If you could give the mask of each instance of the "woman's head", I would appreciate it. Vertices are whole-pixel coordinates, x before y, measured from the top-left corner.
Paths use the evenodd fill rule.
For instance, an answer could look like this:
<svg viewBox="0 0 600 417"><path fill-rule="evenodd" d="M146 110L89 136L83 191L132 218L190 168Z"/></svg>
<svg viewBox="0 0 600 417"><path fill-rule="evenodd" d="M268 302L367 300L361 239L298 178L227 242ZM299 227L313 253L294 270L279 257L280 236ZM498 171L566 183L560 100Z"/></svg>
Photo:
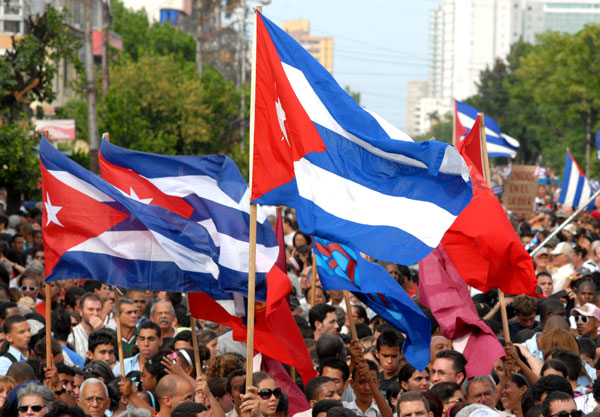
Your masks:
<svg viewBox="0 0 600 417"><path fill-rule="evenodd" d="M218 337L216 333L210 330L203 330L198 333L198 343L202 344L208 348L211 354L211 358L214 358L218 353Z"/></svg>
<svg viewBox="0 0 600 417"><path fill-rule="evenodd" d="M515 415L515 410L519 410L521 406L521 400L523 395L528 388L528 383L525 377L522 374L514 373L503 388L501 396L501 401L506 411L510 411Z"/></svg>
<svg viewBox="0 0 600 417"><path fill-rule="evenodd" d="M569 331L562 328L554 328L538 338L540 347L545 356L553 348L574 352L579 355L579 348L575 338Z"/></svg>
<svg viewBox="0 0 600 417"><path fill-rule="evenodd" d="M146 361L143 367L141 380L142 382L142 386L144 390L154 391L158 382L159 382L161 378L165 376L167 373L166 369L162 363L163 357L169 353L165 352L159 352Z"/></svg>
<svg viewBox="0 0 600 417"><path fill-rule="evenodd" d="M550 359L545 361L542 367L540 372L541 376L554 375L563 376L561 377L567 378L568 371L565 365L562 361L555 359Z"/></svg>
<svg viewBox="0 0 600 417"><path fill-rule="evenodd" d="M398 375L398 380L404 392L413 391L421 392L425 392L429 389L430 385L430 378L428 369L426 369L422 372L420 372L410 364L408 363L402 367Z"/></svg>
<svg viewBox="0 0 600 417"><path fill-rule="evenodd" d="M3 406L6 401L8 394L16 385L15 381L12 377L6 376L0 376L0 408Z"/></svg>
<svg viewBox="0 0 600 417"><path fill-rule="evenodd" d="M264 417L273 416L276 412L279 399L281 395L281 390L277 385L276 381L268 374L263 372L255 372L253 375L253 386L257 387L260 405L260 410Z"/></svg>
<svg viewBox="0 0 600 417"><path fill-rule="evenodd" d="M54 393L47 387L33 383L28 383L18 390L17 395L19 416L32 416L41 417L52 411L54 407L55 397Z"/></svg>
<svg viewBox="0 0 600 417"><path fill-rule="evenodd" d="M307 245L310 246L311 244L311 240L310 236L307 235L300 231L296 232L293 238L293 246L296 248Z"/></svg>

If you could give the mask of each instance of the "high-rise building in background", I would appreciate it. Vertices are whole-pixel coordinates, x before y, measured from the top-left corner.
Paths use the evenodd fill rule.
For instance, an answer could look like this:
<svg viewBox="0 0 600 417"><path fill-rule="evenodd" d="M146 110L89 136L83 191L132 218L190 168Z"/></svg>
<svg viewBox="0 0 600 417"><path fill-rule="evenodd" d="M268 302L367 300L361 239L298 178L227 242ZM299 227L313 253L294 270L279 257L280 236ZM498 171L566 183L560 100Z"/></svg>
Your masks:
<svg viewBox="0 0 600 417"><path fill-rule="evenodd" d="M417 134L427 133L435 119L436 112L441 116L452 110L452 98L463 100L475 94L481 70L492 66L497 58L505 59L512 45L520 39L530 43L535 43L536 35L546 31L553 31L574 33L581 30L586 23L600 23L600 0L443 0L430 14L430 92L418 106L420 114L415 118L421 121ZM410 94L407 90L407 112L409 107ZM407 127L409 122L407 113Z"/></svg>
<svg viewBox="0 0 600 417"><path fill-rule="evenodd" d="M310 22L307 20L300 20L283 21L280 27L284 30L297 41L324 67L331 73L333 73L333 50L334 44L333 37L321 36L316 36L310 35Z"/></svg>
<svg viewBox="0 0 600 417"><path fill-rule="evenodd" d="M410 136L417 136L422 130L422 123L420 119L421 110L420 108L422 99L429 96L429 81L424 80L407 81L406 117L406 122L405 131Z"/></svg>

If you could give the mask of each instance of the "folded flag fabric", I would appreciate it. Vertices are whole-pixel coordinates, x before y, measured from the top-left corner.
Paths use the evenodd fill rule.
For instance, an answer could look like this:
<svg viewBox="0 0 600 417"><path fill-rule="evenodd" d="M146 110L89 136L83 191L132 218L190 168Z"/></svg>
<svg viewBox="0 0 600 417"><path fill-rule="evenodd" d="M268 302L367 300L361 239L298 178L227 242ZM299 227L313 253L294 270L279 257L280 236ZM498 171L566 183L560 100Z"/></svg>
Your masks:
<svg viewBox="0 0 600 417"><path fill-rule="evenodd" d="M247 294L249 255L249 189L238 167L229 157L220 155L198 156L179 156L159 155L124 149L103 140L101 146L99 160L103 178L127 194L147 204L160 206L193 220L208 230L218 254L219 276L220 286L226 291ZM257 300L264 301L266 296L266 275L274 265L279 253L279 246L273 229L259 207L257 227L257 267L256 282Z"/></svg>
<svg viewBox="0 0 600 417"><path fill-rule="evenodd" d="M483 173L483 156L481 144L480 123L481 115L477 115L476 119L472 127L466 135L459 138L456 147L459 153L465 158L465 156L469 158L473 165L478 171L479 173Z"/></svg>
<svg viewBox="0 0 600 417"><path fill-rule="evenodd" d="M489 157L505 157L514 158L519 147L520 143L515 139L506 134L501 133L497 123L493 118L485 115L484 121L487 139L487 148ZM479 111L473 107L465 103L455 100L455 136L458 142L460 137L466 135L472 128L478 115Z"/></svg>
<svg viewBox="0 0 600 417"><path fill-rule="evenodd" d="M479 318L468 289L463 279L448 257L442 243L431 254L419 263L419 300L430 309L441 328L443 335L449 339L453 340L454 348L461 351L467 360L466 373L468 379L480 375L489 375L496 360L505 356L504 351L493 331Z"/></svg>
<svg viewBox="0 0 600 417"><path fill-rule="evenodd" d="M562 179L561 190L558 203L568 207L577 208L588 201L594 193L588 180L568 149L566 152L566 159ZM587 207L588 210L593 210L594 206L593 200Z"/></svg>
<svg viewBox="0 0 600 417"><path fill-rule="evenodd" d="M382 119L359 106L315 59L287 34L258 12L257 23L256 96L253 159L252 200L257 203L285 205L296 209L298 223L303 232L316 235L348 245L375 258L409 265L422 258L437 245L443 234L471 198L471 187L465 163L453 147L436 141L415 143L406 135Z"/></svg>
<svg viewBox="0 0 600 417"><path fill-rule="evenodd" d="M75 278L92 278L108 284L140 289L178 291L204 291L216 297L226 298L231 297L219 287L218 274L217 251L207 230L200 225L161 207L144 204L126 195L110 184L75 163L60 153L42 136L39 150L44 204L43 223L43 234L46 251L45 269L47 281Z"/></svg>
<svg viewBox="0 0 600 417"><path fill-rule="evenodd" d="M410 298L402 288L381 265L363 259L359 253L344 245L338 244L313 236L313 247L320 279L325 290L347 290L352 292L356 297L393 326L405 334L406 338L403 349L404 356L416 369L424 370L430 359L431 324L429 320Z"/></svg>
<svg viewBox="0 0 600 417"><path fill-rule="evenodd" d="M449 257L467 284L485 292L498 287L507 294L528 294L534 296L537 284L532 257L527 252L513 228L500 203L486 183L481 172L481 138L480 129L473 128L458 145L469 168L473 189L473 199L459 215L456 220L443 237L442 241Z"/></svg>
<svg viewBox="0 0 600 417"><path fill-rule="evenodd" d="M286 298L292 288L288 276L275 266L267 276L268 291L266 303L257 303L255 311L254 342L254 349L290 366L296 367L305 383L317 375L305 343L292 314ZM234 340L246 342L247 334L247 327L242 318L230 314L222 305L222 301L217 298L212 298L204 293L189 293L190 313L195 317L212 321L232 328Z"/></svg>

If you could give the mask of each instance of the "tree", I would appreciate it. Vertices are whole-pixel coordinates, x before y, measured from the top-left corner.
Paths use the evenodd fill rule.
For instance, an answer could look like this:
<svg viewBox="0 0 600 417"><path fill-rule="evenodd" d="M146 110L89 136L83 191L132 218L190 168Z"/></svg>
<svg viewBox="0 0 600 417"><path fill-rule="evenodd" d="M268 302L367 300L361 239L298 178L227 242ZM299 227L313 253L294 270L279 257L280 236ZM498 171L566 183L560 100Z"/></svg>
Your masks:
<svg viewBox="0 0 600 417"><path fill-rule="evenodd" d="M437 118L435 123L432 122L431 128L430 132L418 136L413 139L416 141L425 141L434 138L438 141L448 143L452 143L453 117L451 113L447 113L440 119L439 114L438 116L436 111L435 113Z"/></svg>
<svg viewBox="0 0 600 417"><path fill-rule="evenodd" d="M128 148L157 153L190 155L228 152L239 143L239 91L233 83L225 81L221 74L212 68L206 69L200 79L195 72L193 65L184 65L173 60L169 57L146 55L140 57L138 62L130 62L113 68L114 77L104 102L106 116L103 127L105 131L109 131L115 143Z"/></svg>
<svg viewBox="0 0 600 417"><path fill-rule="evenodd" d="M35 147L40 139L34 133L29 119L31 115L28 105L31 101L50 102L56 97L52 87L52 82L60 62L65 59L81 68L78 57L79 45L77 40L69 35L69 29L61 23L66 20L66 14L49 6L41 16L28 16L29 32L26 36L12 39L13 48L0 57L0 183L7 187L8 197L8 212L15 212L21 203L21 197L31 197L39 193L37 182L39 175L39 167Z"/></svg>

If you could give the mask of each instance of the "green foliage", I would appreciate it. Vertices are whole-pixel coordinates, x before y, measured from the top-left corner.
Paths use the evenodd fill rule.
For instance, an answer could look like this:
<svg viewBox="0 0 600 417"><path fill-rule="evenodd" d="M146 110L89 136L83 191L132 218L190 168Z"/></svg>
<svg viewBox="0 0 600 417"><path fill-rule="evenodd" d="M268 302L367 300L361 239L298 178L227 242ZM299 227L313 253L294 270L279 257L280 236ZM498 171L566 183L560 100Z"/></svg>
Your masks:
<svg viewBox="0 0 600 417"><path fill-rule="evenodd" d="M453 115L449 113L444 115L442 119L437 121L432 124L432 128L430 133L423 134L418 136L413 139L416 141L427 141L433 137L438 141L448 143L452 143L453 133Z"/></svg>
<svg viewBox="0 0 600 417"><path fill-rule="evenodd" d="M22 120L5 122L0 129L0 184L7 185L9 194L23 193L27 196L32 197L39 195L39 190L37 190L37 184L40 174L37 155L35 148L39 142L39 137L33 134L33 127L27 120L24 114Z"/></svg>
<svg viewBox="0 0 600 417"><path fill-rule="evenodd" d="M221 74L214 70L207 69L200 80L192 68L180 64L167 57L146 55L140 57L139 62L130 62L114 68L110 89L104 101L105 116L103 130L111 132L111 138L118 145L143 151L166 154L185 154L189 155L227 152L239 143L238 129L239 93L233 84L224 80Z"/></svg>
<svg viewBox="0 0 600 417"><path fill-rule="evenodd" d="M88 142L87 111L87 104L85 100L81 99L73 99L69 101L62 107L57 110L56 115L56 119L74 119L76 126L76 139Z"/></svg>

